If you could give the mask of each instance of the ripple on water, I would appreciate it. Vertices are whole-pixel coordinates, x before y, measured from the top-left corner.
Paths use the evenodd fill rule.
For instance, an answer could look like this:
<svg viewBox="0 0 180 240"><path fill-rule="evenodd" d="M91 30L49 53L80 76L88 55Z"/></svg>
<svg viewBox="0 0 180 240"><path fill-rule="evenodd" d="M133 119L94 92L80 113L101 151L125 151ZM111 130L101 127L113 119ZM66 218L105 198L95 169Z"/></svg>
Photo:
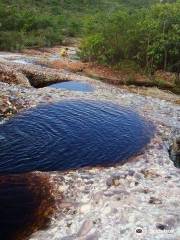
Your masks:
<svg viewBox="0 0 180 240"><path fill-rule="evenodd" d="M105 102L74 100L68 100L53 104L40 106L18 115L2 125L0 125L0 135L1 133L0 144L1 148L0 155L0 173L16 173L34 171L32 170L49 171L64 170L88 166L105 165L113 164L125 160L139 152L150 140L153 134L153 126L136 113L124 107Z"/></svg>

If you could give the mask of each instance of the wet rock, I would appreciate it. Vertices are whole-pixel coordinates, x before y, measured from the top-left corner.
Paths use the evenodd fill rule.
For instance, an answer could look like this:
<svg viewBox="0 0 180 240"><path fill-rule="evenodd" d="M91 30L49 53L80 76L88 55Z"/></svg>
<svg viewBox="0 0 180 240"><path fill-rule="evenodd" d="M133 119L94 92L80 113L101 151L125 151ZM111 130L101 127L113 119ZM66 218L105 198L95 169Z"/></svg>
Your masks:
<svg viewBox="0 0 180 240"><path fill-rule="evenodd" d="M119 186L121 183L121 179L125 179L126 178L126 174L114 174L106 180L106 184L108 187L115 186Z"/></svg>

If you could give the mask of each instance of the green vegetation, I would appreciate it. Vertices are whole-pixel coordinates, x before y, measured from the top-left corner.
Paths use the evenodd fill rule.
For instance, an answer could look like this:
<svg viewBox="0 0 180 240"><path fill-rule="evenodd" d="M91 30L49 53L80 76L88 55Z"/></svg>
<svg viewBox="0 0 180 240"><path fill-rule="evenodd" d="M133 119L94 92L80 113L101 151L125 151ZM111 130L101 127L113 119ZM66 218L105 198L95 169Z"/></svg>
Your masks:
<svg viewBox="0 0 180 240"><path fill-rule="evenodd" d="M84 20L87 16L93 16L99 12L110 13L115 11L123 6L128 6L129 9L134 9L134 7L148 6L152 2L156 2L156 0L111 0L113 1L105 0L15 0L0 0L0 50L18 50L25 47L35 47L50 46L61 43L64 37L78 37L82 32L82 28Z"/></svg>
<svg viewBox="0 0 180 240"><path fill-rule="evenodd" d="M82 39L80 56L85 60L95 61L104 64L116 66L116 68L131 67L135 69L144 69L152 76L156 69L161 69L175 72L177 76L177 81L179 84L180 58L180 0L164 0L160 2L159 0L95 0L40 0L0 0L0 50L19 50L25 47L38 47L51 46L62 43L62 40L66 37L81 37Z"/></svg>
<svg viewBox="0 0 180 240"><path fill-rule="evenodd" d="M156 69L160 69L173 71L179 74L180 66L180 2L174 3L157 4L153 5L148 8L137 9L132 12L127 8L116 11L109 15L104 13L91 17L87 18L84 24L85 34L81 46L81 57L85 60L96 61L103 64L114 65L121 65L125 62L129 61L131 65L133 63L142 68L152 75Z"/></svg>
<svg viewBox="0 0 180 240"><path fill-rule="evenodd" d="M33 1L25 0L0 0L0 50L18 50L25 47L35 47L50 46L61 43L64 36L71 37L77 36L80 32L81 20L82 16L78 12L86 12L84 10L89 7L85 4L82 4L84 11L80 9L82 1L70 1L66 0L62 1L56 0L31 0ZM79 2L76 6L75 2Z"/></svg>

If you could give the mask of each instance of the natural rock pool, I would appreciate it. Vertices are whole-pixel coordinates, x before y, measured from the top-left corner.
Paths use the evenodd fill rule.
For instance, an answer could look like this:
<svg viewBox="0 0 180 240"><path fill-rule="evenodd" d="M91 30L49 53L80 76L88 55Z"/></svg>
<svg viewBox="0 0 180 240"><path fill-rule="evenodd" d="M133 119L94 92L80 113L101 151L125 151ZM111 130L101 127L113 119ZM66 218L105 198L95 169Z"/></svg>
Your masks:
<svg viewBox="0 0 180 240"><path fill-rule="evenodd" d="M93 87L88 83L84 83L76 81L67 81L65 82L56 83L51 85L50 86L50 87L60 89L62 89L74 91L88 92L92 92L93 91Z"/></svg>
<svg viewBox="0 0 180 240"><path fill-rule="evenodd" d="M74 100L66 100L55 104L47 105L43 105L20 114L10 120L4 124L0 126L0 144L1 148L0 155L0 174L28 172L36 170L45 171L51 171L64 170L88 166L105 165L111 165L123 161L136 154L148 143L153 135L154 127L136 113L124 107L105 102Z"/></svg>
<svg viewBox="0 0 180 240"><path fill-rule="evenodd" d="M1 214L0 223L0 240L17 240L21 239L25 240L33 232L47 225L49 221L49 216L52 214L55 207L55 203L52 192L52 187L48 177L40 173L29 173L25 174L0 176L0 210Z"/></svg>

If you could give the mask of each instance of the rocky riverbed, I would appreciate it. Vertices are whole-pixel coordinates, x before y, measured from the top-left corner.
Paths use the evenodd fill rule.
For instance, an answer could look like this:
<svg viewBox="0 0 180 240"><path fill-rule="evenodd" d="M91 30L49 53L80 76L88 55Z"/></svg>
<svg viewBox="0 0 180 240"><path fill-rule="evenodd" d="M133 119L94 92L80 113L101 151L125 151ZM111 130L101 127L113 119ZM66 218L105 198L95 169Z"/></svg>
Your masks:
<svg viewBox="0 0 180 240"><path fill-rule="evenodd" d="M59 239L66 240L74 239L81 240L126 240L130 239L165 240L176 240L180 239L180 204L179 200L180 190L180 169L176 168L169 157L168 148L172 141L172 139L180 133L180 106L174 103L156 98L147 96L142 96L95 80L74 74L77 80L91 84L94 88L94 92L88 92L68 91L46 87L37 89L32 87L27 87L15 84L0 82L0 114L1 124L20 111L38 106L40 104L54 103L66 99L102 100L115 103L120 105L129 107L138 112L148 120L152 121L156 127L156 134L149 145L140 152L138 156L132 158L124 164L106 168L86 168L73 171L48 173L58 187L60 195L63 195L63 202L57 202L58 210L53 218L49 227L33 234L29 240L41 240L48 239L55 240ZM21 66L19 69L25 68Z"/></svg>

